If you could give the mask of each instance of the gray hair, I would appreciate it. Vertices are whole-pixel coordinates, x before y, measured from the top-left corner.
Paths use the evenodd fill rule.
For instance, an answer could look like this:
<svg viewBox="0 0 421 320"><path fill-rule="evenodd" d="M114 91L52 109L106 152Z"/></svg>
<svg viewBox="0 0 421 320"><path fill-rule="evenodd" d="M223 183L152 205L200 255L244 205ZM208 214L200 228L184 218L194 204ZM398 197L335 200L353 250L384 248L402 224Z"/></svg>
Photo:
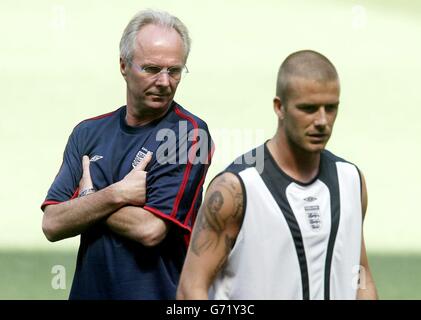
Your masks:
<svg viewBox="0 0 421 320"><path fill-rule="evenodd" d="M120 43L120 56L125 62L130 63L133 58L135 41L138 33L141 28L149 24L157 25L176 30L180 36L183 42L185 51L185 62L190 52L191 40L189 36L187 27L176 17L164 11L160 11L149 9L140 11L130 20L123 33Z"/></svg>

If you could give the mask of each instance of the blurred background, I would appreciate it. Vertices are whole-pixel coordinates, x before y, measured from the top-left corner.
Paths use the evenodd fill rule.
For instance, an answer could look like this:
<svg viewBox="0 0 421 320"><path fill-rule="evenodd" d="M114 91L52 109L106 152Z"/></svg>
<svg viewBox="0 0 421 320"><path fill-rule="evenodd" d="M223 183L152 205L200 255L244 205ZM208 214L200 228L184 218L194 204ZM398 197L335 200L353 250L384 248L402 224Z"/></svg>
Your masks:
<svg viewBox="0 0 421 320"><path fill-rule="evenodd" d="M268 139L274 134L277 122L272 107L277 69L287 55L300 49L313 49L326 55L336 66L340 75L342 87L340 111L328 149L354 163L364 172L368 184L369 206L364 228L369 258L381 299L421 299L421 236L420 183L421 89L419 77L421 70L421 0L316 1L246 0L231 1L155 0L132 1L102 0L40 0L36 1L2 0L0 4L0 137L2 153L0 160L2 209L0 215L0 299L67 299L75 266L79 237L49 244L42 233L40 206L59 168L67 139L74 126L84 119L112 111L125 104L125 84L119 72L119 41L126 24L138 10L148 8L165 10L179 17L189 28L193 41L188 66L190 72L177 89L176 101L207 122L216 144L216 150L206 183L237 156ZM54 284L55 266L63 266L66 273L66 284L58 289Z"/></svg>

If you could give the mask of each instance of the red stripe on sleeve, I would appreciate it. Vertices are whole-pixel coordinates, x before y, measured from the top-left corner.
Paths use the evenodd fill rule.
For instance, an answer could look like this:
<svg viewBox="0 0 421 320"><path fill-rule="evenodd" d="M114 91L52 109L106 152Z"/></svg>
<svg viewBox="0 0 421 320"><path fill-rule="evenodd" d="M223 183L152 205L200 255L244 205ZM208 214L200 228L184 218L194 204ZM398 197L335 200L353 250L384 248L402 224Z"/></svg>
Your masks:
<svg viewBox="0 0 421 320"><path fill-rule="evenodd" d="M143 209L148 211L166 220L168 220L172 222L191 233L191 228L188 226L183 224L177 220L173 217L166 214L162 212L157 209L148 206L144 206Z"/></svg>
<svg viewBox="0 0 421 320"><path fill-rule="evenodd" d="M61 201L50 200L46 200L42 203L41 207L42 211L47 205L52 205L59 204L64 202L66 201L59 202ZM71 198L68 200L67 201L77 198L79 194L79 188L76 188L76 189Z"/></svg>
<svg viewBox="0 0 421 320"><path fill-rule="evenodd" d="M192 166L192 162L190 161L190 157L189 155L188 160L188 161L181 185L173 206L173 209L171 213L171 217L175 217L178 211L179 204L184 194L185 189L188 181ZM198 125L196 121L192 118L182 112L179 108L175 107L175 110L176 114L185 119L191 122L194 128L194 138L192 146L190 151L194 154L196 153L196 149L198 133Z"/></svg>

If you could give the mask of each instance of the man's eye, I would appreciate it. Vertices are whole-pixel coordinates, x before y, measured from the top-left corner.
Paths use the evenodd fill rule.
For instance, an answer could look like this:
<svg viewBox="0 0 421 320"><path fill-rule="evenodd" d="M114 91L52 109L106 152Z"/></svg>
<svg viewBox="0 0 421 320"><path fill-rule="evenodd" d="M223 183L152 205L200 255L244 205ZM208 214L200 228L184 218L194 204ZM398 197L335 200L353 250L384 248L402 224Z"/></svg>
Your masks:
<svg viewBox="0 0 421 320"><path fill-rule="evenodd" d="M149 74L158 74L161 70L161 68L156 66L147 66L143 68L144 71Z"/></svg>
<svg viewBox="0 0 421 320"><path fill-rule="evenodd" d="M305 112L310 113L315 112L317 109L317 107L312 105L303 105L305 106L301 106L300 109Z"/></svg>
<svg viewBox="0 0 421 320"><path fill-rule="evenodd" d="M174 68L170 68L168 71L170 75L177 75L181 74L182 70L182 68L176 67L172 67Z"/></svg>
<svg viewBox="0 0 421 320"><path fill-rule="evenodd" d="M336 110L338 107L338 105L337 104L333 104L331 105L326 105L325 108L327 112L331 112Z"/></svg>

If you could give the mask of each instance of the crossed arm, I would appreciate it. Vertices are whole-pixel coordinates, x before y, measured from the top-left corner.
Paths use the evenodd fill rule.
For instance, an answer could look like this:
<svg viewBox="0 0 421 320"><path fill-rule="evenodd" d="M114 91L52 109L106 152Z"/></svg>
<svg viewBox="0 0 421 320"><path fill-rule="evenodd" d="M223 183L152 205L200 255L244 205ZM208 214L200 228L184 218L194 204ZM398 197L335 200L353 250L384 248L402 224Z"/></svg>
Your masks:
<svg viewBox="0 0 421 320"><path fill-rule="evenodd" d="M110 230L120 235L140 243L146 246L154 246L160 243L166 236L171 225L166 221L145 210L141 207L135 206L125 206L107 217L105 222Z"/></svg>
<svg viewBox="0 0 421 320"><path fill-rule="evenodd" d="M199 211L198 217L193 229L192 239L188 251L181 275L177 293L177 299L208 299L208 290L215 277L219 270L223 267L230 252L235 242L240 229L243 216L243 195L241 186L237 177L230 173L224 173L213 181L209 187L206 194L205 199Z"/></svg>
<svg viewBox="0 0 421 320"><path fill-rule="evenodd" d="M66 238L75 236L82 233L92 225L103 219L108 227L116 233L141 243L146 246L154 246L165 238L169 227L165 221L141 207L144 203L146 194L146 173L144 169L152 157L149 155L122 180L104 189L80 198L73 199L62 203L45 207L42 226L45 236L51 241L57 241ZM79 185L80 191L87 190L93 186L89 170L89 157L83 156L83 175Z"/></svg>

